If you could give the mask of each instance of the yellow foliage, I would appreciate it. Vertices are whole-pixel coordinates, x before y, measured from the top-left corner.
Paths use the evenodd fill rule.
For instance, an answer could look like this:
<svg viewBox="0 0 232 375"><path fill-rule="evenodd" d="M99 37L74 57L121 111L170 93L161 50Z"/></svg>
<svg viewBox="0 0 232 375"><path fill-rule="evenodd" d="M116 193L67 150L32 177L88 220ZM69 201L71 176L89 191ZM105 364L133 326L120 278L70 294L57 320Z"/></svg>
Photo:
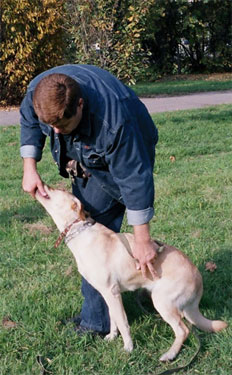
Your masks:
<svg viewBox="0 0 232 375"><path fill-rule="evenodd" d="M14 101L21 99L30 80L37 74L53 66L63 63L63 26L64 8L65 0L1 0L2 13L1 22L2 40L0 48L1 76L1 82L3 87L0 100L6 99ZM6 97L2 97L2 93Z"/></svg>

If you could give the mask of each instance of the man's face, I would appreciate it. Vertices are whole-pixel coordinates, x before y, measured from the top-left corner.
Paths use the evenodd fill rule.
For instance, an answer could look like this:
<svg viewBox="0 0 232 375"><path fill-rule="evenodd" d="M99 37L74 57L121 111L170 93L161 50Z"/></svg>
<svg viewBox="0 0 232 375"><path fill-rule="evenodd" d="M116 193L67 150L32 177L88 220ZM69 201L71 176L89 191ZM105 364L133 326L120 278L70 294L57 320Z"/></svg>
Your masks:
<svg viewBox="0 0 232 375"><path fill-rule="evenodd" d="M79 124L82 118L83 104L83 99L80 99L79 102L76 113L75 115L68 119L65 119L65 118L61 120L55 125L48 125L53 128L54 132L57 134L70 134Z"/></svg>

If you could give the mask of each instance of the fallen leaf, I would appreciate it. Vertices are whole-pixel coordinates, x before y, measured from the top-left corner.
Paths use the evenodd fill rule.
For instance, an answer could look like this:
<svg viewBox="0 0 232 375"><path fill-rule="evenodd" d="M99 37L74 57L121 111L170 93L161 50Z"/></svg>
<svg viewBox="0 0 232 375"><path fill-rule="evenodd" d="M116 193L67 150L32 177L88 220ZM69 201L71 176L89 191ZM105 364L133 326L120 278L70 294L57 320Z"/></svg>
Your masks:
<svg viewBox="0 0 232 375"><path fill-rule="evenodd" d="M17 142L11 142L6 145L8 146L13 146L17 145Z"/></svg>
<svg viewBox="0 0 232 375"><path fill-rule="evenodd" d="M69 266L65 272L66 277L67 276L70 276L72 272L73 268L72 270L72 266Z"/></svg>
<svg viewBox="0 0 232 375"><path fill-rule="evenodd" d="M2 326L7 329L14 328L18 325L17 324L11 320L10 319L9 317L4 317L2 321Z"/></svg>
<svg viewBox="0 0 232 375"><path fill-rule="evenodd" d="M207 271L214 272L217 268L216 264L213 262L210 261L206 263L205 268Z"/></svg>
<svg viewBox="0 0 232 375"><path fill-rule="evenodd" d="M173 155L170 156L170 161L173 162L177 161L176 160L176 157Z"/></svg>

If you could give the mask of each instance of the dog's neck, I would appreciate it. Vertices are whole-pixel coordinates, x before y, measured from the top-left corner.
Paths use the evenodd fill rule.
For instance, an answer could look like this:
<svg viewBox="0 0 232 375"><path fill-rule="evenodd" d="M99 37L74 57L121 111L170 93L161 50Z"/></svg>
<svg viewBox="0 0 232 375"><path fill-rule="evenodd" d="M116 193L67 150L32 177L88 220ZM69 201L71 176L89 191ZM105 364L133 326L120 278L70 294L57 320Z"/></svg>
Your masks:
<svg viewBox="0 0 232 375"><path fill-rule="evenodd" d="M90 227L95 224L95 221L91 218L90 217L85 220L84 221L79 218L76 219L67 226L65 228L61 233L57 240L55 244L55 248L57 248L63 239L65 238L65 242L66 244L78 234L88 227Z"/></svg>
<svg viewBox="0 0 232 375"><path fill-rule="evenodd" d="M81 219L78 215L74 214L70 215L68 218L61 214L57 215L51 214L52 218L54 221L59 231L61 232L65 231L65 230L68 226L74 224L72 223L77 222L81 221ZM64 218L64 216L65 217L65 221Z"/></svg>
<svg viewBox="0 0 232 375"><path fill-rule="evenodd" d="M60 232L62 232L71 224L75 222L76 224L79 220L80 222L91 221L90 215L82 209L80 210L76 210L72 209L63 213L60 211L57 212L56 210L52 209L49 210L47 207L45 207L51 216Z"/></svg>

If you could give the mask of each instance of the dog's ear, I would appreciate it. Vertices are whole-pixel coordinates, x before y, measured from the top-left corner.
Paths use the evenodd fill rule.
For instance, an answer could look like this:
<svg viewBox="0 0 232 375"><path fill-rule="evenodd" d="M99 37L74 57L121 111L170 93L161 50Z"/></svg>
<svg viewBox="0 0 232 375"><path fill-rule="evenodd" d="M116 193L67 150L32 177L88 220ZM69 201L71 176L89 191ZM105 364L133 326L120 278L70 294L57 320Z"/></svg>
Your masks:
<svg viewBox="0 0 232 375"><path fill-rule="evenodd" d="M74 200L71 206L71 209L75 211L77 211L78 214L80 219L85 221L86 217L83 204L76 198L75 197L75 202Z"/></svg>

